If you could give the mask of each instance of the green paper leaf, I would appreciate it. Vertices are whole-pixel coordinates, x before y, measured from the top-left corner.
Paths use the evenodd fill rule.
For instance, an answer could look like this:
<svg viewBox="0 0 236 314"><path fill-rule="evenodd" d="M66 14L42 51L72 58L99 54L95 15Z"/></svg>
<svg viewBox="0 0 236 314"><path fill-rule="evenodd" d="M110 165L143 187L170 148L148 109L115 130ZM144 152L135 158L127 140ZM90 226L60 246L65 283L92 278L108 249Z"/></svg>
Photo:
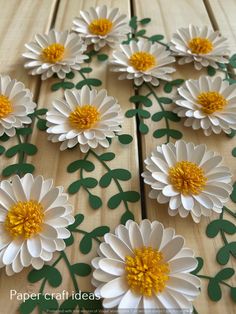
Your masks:
<svg viewBox="0 0 236 314"><path fill-rule="evenodd" d="M109 199L108 204L107 204L110 209L114 209L118 207L120 205L121 201L134 202L138 201L140 198L140 194L138 192L134 191L128 191L126 192L121 192L114 195Z"/></svg>
<svg viewBox="0 0 236 314"><path fill-rule="evenodd" d="M36 125L39 130L41 131L45 131L47 128L47 124L46 126L47 122L47 121L43 119L39 119L41 120L38 120Z"/></svg>
<svg viewBox="0 0 236 314"><path fill-rule="evenodd" d="M94 298L94 294L90 292L84 292L86 291L82 292L81 293L81 299L77 301L80 309L84 309L86 311L81 311L81 314L83 313L87 313L94 314L102 313L102 309L103 309L102 305L102 301L100 300L101 299L97 300ZM89 299L83 299L83 295L87 295L85 296ZM89 295L92 295L93 297L93 299L88 298Z"/></svg>
<svg viewBox="0 0 236 314"><path fill-rule="evenodd" d="M7 166L4 170L3 168L2 175L5 177L12 176L10 175L16 174L20 174L33 173L35 169L34 165L26 163L21 163L23 164L13 164L9 166Z"/></svg>
<svg viewBox="0 0 236 314"><path fill-rule="evenodd" d="M213 238L217 235L220 231L221 230L229 234L233 234L236 233L236 226L231 222L227 220L222 219L218 219L209 223L206 230L206 233L208 237Z"/></svg>
<svg viewBox="0 0 236 314"><path fill-rule="evenodd" d="M92 194L89 194L89 201L90 205L93 209L97 209L101 207L102 205L102 201L100 197Z"/></svg>
<svg viewBox="0 0 236 314"><path fill-rule="evenodd" d="M141 95L134 95L136 96L131 96L129 100L130 102L135 103L140 103L147 107L151 107L152 106L152 102L148 97Z"/></svg>
<svg viewBox="0 0 236 314"><path fill-rule="evenodd" d="M153 113L152 120L156 122L161 120L161 119L165 118L174 122L178 122L182 119L176 115L178 114L176 114L170 111L160 111L162 112L158 112L154 114Z"/></svg>
<svg viewBox="0 0 236 314"><path fill-rule="evenodd" d="M213 278L214 279L210 279L208 285L208 294L209 298L213 301L215 301L215 302L220 300L222 296L221 288L218 282L218 281Z"/></svg>
<svg viewBox="0 0 236 314"><path fill-rule="evenodd" d="M16 129L16 134L20 135L25 136L32 134L32 128L28 127L26 127L22 128Z"/></svg>
<svg viewBox="0 0 236 314"><path fill-rule="evenodd" d="M236 156L236 146L232 151L232 154L235 158Z"/></svg>
<svg viewBox="0 0 236 314"><path fill-rule="evenodd" d="M216 69L211 66L208 66L207 69L207 74L210 76L214 76L216 73Z"/></svg>
<svg viewBox="0 0 236 314"><path fill-rule="evenodd" d="M102 237L111 230L110 229L108 226L101 226L96 228L91 232L90 231L90 235L93 237Z"/></svg>
<svg viewBox="0 0 236 314"><path fill-rule="evenodd" d="M92 247L92 240L90 234L86 234L82 239L79 246L80 248L81 253L86 254L87 254L91 251Z"/></svg>
<svg viewBox="0 0 236 314"><path fill-rule="evenodd" d="M108 55L106 54L99 54L98 56L97 54L97 59L100 61L106 61L108 59Z"/></svg>
<svg viewBox="0 0 236 314"><path fill-rule="evenodd" d="M5 148L1 145L0 146L0 155L1 155L5 152Z"/></svg>
<svg viewBox="0 0 236 314"><path fill-rule="evenodd" d="M134 117L136 115L137 111L137 109L131 109L127 111L126 110L125 116L128 118Z"/></svg>
<svg viewBox="0 0 236 314"><path fill-rule="evenodd" d="M111 170L104 174L101 178L99 182L99 185L104 188L110 185L112 179L118 179L116 180L126 181L130 179L131 178L131 174L128 170L124 169L122 169L118 168L118 169Z"/></svg>
<svg viewBox="0 0 236 314"><path fill-rule="evenodd" d="M160 103L165 104L172 104L173 102L174 101L170 98L166 97L159 97L158 99Z"/></svg>
<svg viewBox="0 0 236 314"><path fill-rule="evenodd" d="M86 160L77 160L68 165L67 170L70 173L72 173L82 168L83 169L88 172L90 172L94 170L95 168L94 164L90 161Z"/></svg>
<svg viewBox="0 0 236 314"><path fill-rule="evenodd" d="M232 242L227 244L225 244L222 248L221 247L217 253L216 259L217 261L220 265L224 265L227 264L230 258L231 253L232 255L232 256L236 257L236 242Z"/></svg>
<svg viewBox="0 0 236 314"><path fill-rule="evenodd" d="M28 314L32 313L35 308L37 305L38 300L36 299L37 300L31 299L29 299L24 302L20 304L19 309L20 314Z"/></svg>
<svg viewBox="0 0 236 314"><path fill-rule="evenodd" d="M87 188L93 188L97 186L98 182L95 178L91 177L86 177L88 178L81 179L82 183L83 186Z"/></svg>
<svg viewBox="0 0 236 314"><path fill-rule="evenodd" d="M151 115L147 110L139 109L138 108L137 112L139 116L140 117L146 119L150 117Z"/></svg>
<svg viewBox="0 0 236 314"><path fill-rule="evenodd" d="M0 141L4 142L8 141L10 137L6 134L5 133L0 137Z"/></svg>
<svg viewBox="0 0 236 314"><path fill-rule="evenodd" d="M179 86L183 84L185 80L183 79L176 79L172 81L171 80L171 85L174 86Z"/></svg>
<svg viewBox="0 0 236 314"><path fill-rule="evenodd" d="M236 287L231 287L230 290L230 295L233 301L236 302Z"/></svg>
<svg viewBox="0 0 236 314"><path fill-rule="evenodd" d="M233 268L227 268L220 270L215 277L215 280L219 281L218 282L227 280L227 279L231 278L234 274L235 272Z"/></svg>
<svg viewBox="0 0 236 314"><path fill-rule="evenodd" d="M84 277L89 275L91 273L92 269L90 265L83 263L77 263L71 266L72 271L76 274L76 275Z"/></svg>
<svg viewBox="0 0 236 314"><path fill-rule="evenodd" d="M73 72L70 72L66 74L66 78L71 79L72 79L76 76L75 75Z"/></svg>
<svg viewBox="0 0 236 314"><path fill-rule="evenodd" d="M111 177L110 172L108 172L102 176L99 182L99 185L103 188L105 188L109 186L111 182L112 178L112 175Z"/></svg>
<svg viewBox="0 0 236 314"><path fill-rule="evenodd" d="M201 257L197 257L198 264L195 270L192 271L191 274L196 275L199 273L203 266L204 262L202 258Z"/></svg>
<svg viewBox="0 0 236 314"><path fill-rule="evenodd" d="M156 138L160 138L166 135L166 136L168 135L173 138L175 139L179 139L182 138L182 133L180 131L171 129L159 129L155 131L154 130L153 136Z"/></svg>
<svg viewBox="0 0 236 314"><path fill-rule="evenodd" d="M138 37L143 36L145 35L146 31L147 30L141 29L143 30L139 30L138 33L137 31L135 35Z"/></svg>
<svg viewBox="0 0 236 314"><path fill-rule="evenodd" d="M76 180L78 181L74 181L73 183L69 185L68 189L68 193L70 194L74 194L78 192L82 185L82 180Z"/></svg>
<svg viewBox="0 0 236 314"><path fill-rule="evenodd" d="M133 16L130 21L129 24L130 27L135 30L137 29L137 16Z"/></svg>
<svg viewBox="0 0 236 314"><path fill-rule="evenodd" d="M236 203L236 182L234 182L233 186L233 190L230 196L232 201L235 203Z"/></svg>
<svg viewBox="0 0 236 314"><path fill-rule="evenodd" d="M133 141L133 137L131 135L127 134L121 134L123 135L118 135L118 139L120 143L125 145L129 144Z"/></svg>
<svg viewBox="0 0 236 314"><path fill-rule="evenodd" d="M73 89L75 86L75 84L71 82L64 81L62 86L64 90L67 89Z"/></svg>
<svg viewBox="0 0 236 314"><path fill-rule="evenodd" d="M143 25L147 24L151 22L151 18L144 18L139 21L142 25Z"/></svg>
<svg viewBox="0 0 236 314"><path fill-rule="evenodd" d="M78 305L78 301L76 299L72 299L72 297L69 298L64 301L63 302L60 306L59 313L61 313L72 314L75 309L76 309Z"/></svg>
<svg viewBox="0 0 236 314"><path fill-rule="evenodd" d="M105 153L99 156L100 160L105 161L110 161L114 159L115 158L115 154L111 152L107 152L109 153Z"/></svg>
<svg viewBox="0 0 236 314"><path fill-rule="evenodd" d="M102 85L102 81L98 79L92 78L88 78L84 80L83 80L76 84L76 88L79 89L83 88L82 87L86 85L91 86L100 86Z"/></svg>
<svg viewBox="0 0 236 314"><path fill-rule="evenodd" d="M74 237L72 233L71 236L69 238L65 239L64 240L66 247L67 247L73 244L74 242Z"/></svg>
<svg viewBox="0 0 236 314"><path fill-rule="evenodd" d="M35 112L35 115L38 116L38 115L41 116L46 114L48 110L49 109L43 108L39 109L38 108Z"/></svg>
<svg viewBox="0 0 236 314"><path fill-rule="evenodd" d="M84 221L84 215L82 214L77 214L76 216L75 214L75 218L74 216L75 220L74 223L68 226L68 230L73 231Z"/></svg>
<svg viewBox="0 0 236 314"><path fill-rule="evenodd" d="M33 269L28 275L28 280L30 283L34 283L39 281L45 278L52 287L59 287L62 282L62 277L59 271L55 268L49 265L44 265L42 269L38 270Z"/></svg>
<svg viewBox="0 0 236 314"><path fill-rule="evenodd" d="M236 68L236 54L235 54L231 56L229 60L229 64L234 68Z"/></svg>
<svg viewBox="0 0 236 314"><path fill-rule="evenodd" d="M26 154L31 156L37 153L37 147L34 145L30 143L23 143L16 145L8 149L5 154L6 157L10 158L14 156L18 153L22 152L26 153Z"/></svg>
<svg viewBox="0 0 236 314"><path fill-rule="evenodd" d="M171 93L173 88L172 87L171 83L166 83L164 86L164 91L167 93Z"/></svg>
<svg viewBox="0 0 236 314"><path fill-rule="evenodd" d="M125 225L125 223L129 220L134 220L134 216L132 212L128 211L126 211L122 216L120 220L121 224Z"/></svg>
<svg viewBox="0 0 236 314"><path fill-rule="evenodd" d="M61 87L62 89L63 83L64 82L60 82L52 84L51 89L52 91L56 91L60 89Z"/></svg>
<svg viewBox="0 0 236 314"><path fill-rule="evenodd" d="M92 68L90 67L83 67L85 68L81 68L80 71L80 72L84 73L88 73L92 72Z"/></svg>
<svg viewBox="0 0 236 314"><path fill-rule="evenodd" d="M145 123L141 122L140 122L139 126L139 130L141 134L147 134L149 132L149 128Z"/></svg>
<svg viewBox="0 0 236 314"><path fill-rule="evenodd" d="M150 37L149 38L148 40L152 42L152 43L160 41L164 39L164 36L159 34L155 35L154 35Z"/></svg>

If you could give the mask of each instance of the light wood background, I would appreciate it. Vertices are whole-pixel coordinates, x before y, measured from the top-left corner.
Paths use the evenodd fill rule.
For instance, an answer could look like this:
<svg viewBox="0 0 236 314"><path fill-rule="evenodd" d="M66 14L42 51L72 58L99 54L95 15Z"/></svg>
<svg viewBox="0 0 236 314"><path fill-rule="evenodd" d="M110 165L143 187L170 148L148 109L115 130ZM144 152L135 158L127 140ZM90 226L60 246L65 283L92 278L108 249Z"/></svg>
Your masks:
<svg viewBox="0 0 236 314"><path fill-rule="evenodd" d="M39 108L50 108L51 100L62 95L62 91L54 92L49 91L54 79L43 82L38 78L28 76L23 67L23 62L21 55L24 50L24 44L32 40L35 34L47 32L51 27L61 31L70 28L74 17L79 14L80 10L99 5L105 4L111 7L119 7L121 11L129 16L133 13L140 19L144 17L152 17L152 23L146 27L149 34L163 34L168 42L173 32L178 28L186 26L190 23L201 26L206 24L215 29L219 29L223 35L229 38L231 52L236 52L236 0L116 0L0 0L1 15L0 24L0 72L25 83L32 91ZM144 200L145 216L152 220L159 219L166 227L171 226L175 228L177 233L183 235L186 239L186 245L194 249L197 256L202 256L206 262L202 272L209 275L213 275L221 269L214 259L217 251L221 244L221 238L208 239L205 234L206 226L214 217L202 219L201 224L194 224L189 218L185 219L169 217L164 208L148 198L148 188L140 189L140 173L143 167L143 160L162 141L152 138L151 134L158 124L146 120L150 129L149 134L141 138L141 147L138 147L139 134L136 130L136 119L126 119L124 125L124 132L133 135L134 140L131 145L124 147L114 141L109 151L114 151L118 157L109 164L117 168L125 166L132 174L132 180L121 183L124 189L140 191ZM29 160L36 166L36 174L41 174L45 177L52 177L57 185L63 185L65 188L78 177L78 173L68 174L66 168L69 163L83 157L76 149L71 152L59 152L59 145L48 143L46 133L35 130L30 141L38 146L39 152ZM77 213L82 213L86 216L83 226L85 230L89 231L101 225L109 225L113 231L125 209L121 206L115 210L108 210L105 205L97 211L93 210L89 207L86 194L82 192L69 198ZM38 285L28 284L27 279L28 269L12 277L7 277L4 270L0 270L0 314L16 314L19 301L9 301L9 289L15 289L19 292L38 292ZM126 81L118 81L116 74L110 73L106 62L98 63L94 62L92 75L103 81L103 88L107 89L109 94L117 98L124 111L132 107L128 100L133 93L132 84ZM224 158L232 173L236 176L236 162L231 155L231 150L236 144L235 139L228 139L224 135L207 137L203 136L201 132L194 132L189 128L184 128L180 122L174 126L183 132L185 140L196 143L206 143L210 149L217 150ZM199 313L210 314L235 313L235 308L229 296L229 291L228 287L223 287L223 297L221 301L216 303L209 300L205 283L203 282L202 293L194 303ZM89 255L82 255L77 248L81 236L78 235L74 246L68 249L67 254L72 262L89 262L96 254L96 245ZM189 65L176 69L175 78L195 78L200 75ZM65 273L62 285L53 291L73 290L69 275ZM141 202L129 205L137 221L142 219ZM95 192L102 197L104 205L115 190L114 185L108 193L98 187ZM80 277L78 283L81 290L93 290L87 276L85 280ZM103 170L100 165L96 165L98 178L102 174ZM9 161L1 157L0 164L3 168ZM236 267L231 258L227 266ZM236 206L229 202L228 206L233 210ZM155 103L151 111L158 110ZM63 273L64 265L58 266ZM236 279L228 281L235 285ZM48 286L46 292L52 291ZM110 54L110 50L105 51Z"/></svg>

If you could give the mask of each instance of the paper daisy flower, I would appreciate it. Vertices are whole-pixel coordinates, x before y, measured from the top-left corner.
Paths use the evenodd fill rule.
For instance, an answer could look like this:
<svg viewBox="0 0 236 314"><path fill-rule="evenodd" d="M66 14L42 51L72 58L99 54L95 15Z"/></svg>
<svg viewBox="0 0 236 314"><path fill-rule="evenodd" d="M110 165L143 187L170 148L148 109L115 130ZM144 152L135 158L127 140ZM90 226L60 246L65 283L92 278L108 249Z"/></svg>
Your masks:
<svg viewBox="0 0 236 314"><path fill-rule="evenodd" d="M177 63L182 64L194 62L194 66L198 71L203 67L211 66L215 68L218 68L217 62L222 63L228 63L227 57L229 54L228 46L225 38L220 35L218 31L213 31L207 26L200 28L197 26L189 25L189 28L180 28L173 36L170 46L171 49L176 55L181 57Z"/></svg>
<svg viewBox="0 0 236 314"><path fill-rule="evenodd" d="M192 250L184 247L184 238L175 234L174 229L170 228L164 229L163 225L157 221L151 222L148 220L143 220L140 225L130 220L124 225L119 225L115 231L115 235L110 233L105 234L104 238L105 242L101 243L98 252L99 256L92 260L92 264L94 268L92 283L96 286L95 295L99 297L104 298L103 303L104 308L111 308L118 307L118 310L150 310L154 311L169 310L174 310L182 312L181 309L192 311L192 301L199 295L200 279L189 273L197 267L197 261Z"/></svg>
<svg viewBox="0 0 236 314"><path fill-rule="evenodd" d="M167 65L174 62L175 58L170 55L170 51L167 50L162 46L155 43L153 45L149 40L141 39L137 42L134 40L129 43L129 45L120 45L120 50L114 51L113 54L113 59L110 63L115 66L111 68L112 71L121 73L119 77L120 80L125 79L132 79L136 85L140 86L144 82L149 82L155 86L159 85L159 79L166 80L171 80L171 76L168 74L175 71L175 69Z"/></svg>
<svg viewBox="0 0 236 314"><path fill-rule="evenodd" d="M212 78L203 76L198 80L187 80L184 85L178 89L178 93L182 98L175 101L178 106L173 110L180 117L185 117L186 119L184 125L192 128L195 130L202 128L205 135L209 136L212 132L218 134L222 132L230 133L232 129L236 129L236 89L234 85L230 85L220 77L216 77Z"/></svg>
<svg viewBox="0 0 236 314"><path fill-rule="evenodd" d="M118 8L108 9L106 5L94 8L92 7L87 11L80 11L80 17L76 17L73 21L72 31L73 30L78 33L85 41L86 45L94 44L94 49L97 51L107 45L114 49L115 45L125 39L126 35L130 30L128 25L128 21L126 15L120 13Z"/></svg>
<svg viewBox="0 0 236 314"><path fill-rule="evenodd" d="M0 75L0 135L1 137L4 133L11 137L16 134L16 129L23 127L24 124L29 124L33 121L27 115L33 113L36 106L32 99L32 94L29 89L26 89L24 84L16 80L11 80L10 76L4 76Z"/></svg>
<svg viewBox="0 0 236 314"><path fill-rule="evenodd" d="M37 269L42 268L45 262L51 260L55 251L62 251L65 247L65 242L62 240L70 237L70 232L65 228L74 221L72 214L72 208L68 203L68 196L63 192L63 187L52 187L52 179L45 180L41 175L34 178L31 174L26 174L22 179L17 176L12 177L10 181L4 180L0 184L0 267L6 267L6 273L9 275L20 272L23 268L31 265Z"/></svg>
<svg viewBox="0 0 236 314"><path fill-rule="evenodd" d="M107 95L107 91L105 89L98 91L94 89L90 90L86 85L81 90L77 91L65 90L65 100L55 100L52 105L53 109L49 110L46 117L48 127L49 139L53 142L62 142L60 149L63 150L74 147L75 145L79 144L81 152L86 153L91 148L95 148L99 146L106 147L110 146L107 138L111 138L115 136L117 132L121 131L120 123L121 124L123 120L120 106L115 98Z"/></svg>
<svg viewBox="0 0 236 314"><path fill-rule="evenodd" d="M222 157L212 151L207 151L206 146L202 144L196 146L192 143L187 143L183 141L178 141L174 144L170 143L157 146L156 150L145 161L147 171L142 174L145 183L151 186L150 198L156 199L160 203L168 203L169 207L168 212L171 216L175 216L178 212L182 219L190 214L195 222L200 222L201 215L210 216L212 212L220 213L224 204L228 201L232 188L231 175L229 169L221 165Z"/></svg>
<svg viewBox="0 0 236 314"><path fill-rule="evenodd" d="M25 64L25 68L29 70L29 74L34 75L41 75L41 79L44 80L51 77L55 72L59 78L64 79L67 73L71 72L73 70L78 70L81 68L81 64L89 57L83 54L86 49L86 45L82 42L79 36L73 33L69 33L68 31L60 32L54 31L56 30L51 30L48 35L46 34L42 35L38 34L35 37L35 41L29 43L24 46L30 51L24 53L23 56L28 60Z"/></svg>

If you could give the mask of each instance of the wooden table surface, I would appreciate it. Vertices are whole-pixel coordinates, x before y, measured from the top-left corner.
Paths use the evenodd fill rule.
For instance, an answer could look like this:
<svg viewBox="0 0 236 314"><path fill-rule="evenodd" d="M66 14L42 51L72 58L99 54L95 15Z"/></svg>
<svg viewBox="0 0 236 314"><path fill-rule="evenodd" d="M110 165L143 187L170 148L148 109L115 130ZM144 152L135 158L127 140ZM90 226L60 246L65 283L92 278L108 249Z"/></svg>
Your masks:
<svg viewBox="0 0 236 314"><path fill-rule="evenodd" d="M50 88L55 79L42 82L38 77L30 77L24 69L21 54L25 51L24 44L32 40L35 34L47 32L52 28L60 31L71 28L73 18L79 15L79 11L94 6L105 4L111 7L119 7L122 12L130 16L131 12L139 18L149 17L153 20L146 28L149 34L163 34L168 42L177 28L187 26L191 23L199 26L208 25L215 29L219 29L224 36L228 38L232 54L236 51L236 0L121 0L0 0L1 15L0 24L0 68L1 74L8 74L12 77L23 82L33 92L38 108L50 108L51 101L56 97L61 97L62 91L52 92ZM172 218L166 213L165 208L148 198L148 187L140 185L140 176L143 166L143 161L158 144L162 143L162 139L154 139L151 135L157 124L150 119L146 121L151 131L143 137L137 131L136 119L125 119L124 132L132 135L134 139L131 145L122 146L115 140L109 150L116 153L116 158L108 165L119 168L124 165L132 174L132 180L122 182L123 188L138 191L142 194L142 202L131 203L130 208L134 214L136 221L140 221L144 217L154 220L160 220L166 227L170 226L176 228L176 233L185 236L187 246L193 248L197 256L201 256L205 259L204 272L213 275L222 268L216 261L215 256L222 242L219 237L211 239L205 236L206 225L216 217L202 219L200 224L194 224L190 218L182 219L178 216ZM45 132L41 132L35 129L32 136L29 140L37 146L39 150L35 156L30 157L30 161L36 166L35 174L41 174L46 177L52 177L57 185L63 185L66 189L72 181L78 177L78 173L68 174L66 168L69 163L83 156L77 150L60 152L57 144L50 143ZM78 194L69 197L75 209L75 213L85 214L84 229L89 231L101 225L109 225L113 231L118 223L124 210L123 205L113 211L104 206L96 211L90 208L85 192L81 190ZM38 291L38 284L30 284L27 280L28 269L23 270L20 274L9 277L5 275L5 271L0 269L0 314L16 314L20 301L14 300L9 302L9 289L15 289L21 292L31 292ZM107 89L109 94L117 98L124 112L134 106L129 101L129 97L134 93L131 82L125 81L118 81L116 74L109 72L107 62L93 62L93 77L101 79L103 83L102 87ZM179 122L174 128L183 131L185 141L191 141L196 144L205 143L209 149L216 150L224 157L226 163L230 168L236 180L236 162L231 153L232 147L236 146L235 139L229 139L223 135L206 137L200 132L194 132L191 128L185 129ZM211 301L207 295L207 286L204 280L201 294L194 303L199 313L204 314L235 313L235 307L226 286L222 287L223 298L218 302ZM96 256L96 244L90 254L85 255L81 254L76 244L68 248L67 254L71 261L80 261L90 263L92 257ZM193 70L192 65L179 67L173 77L186 79L199 77L199 72ZM112 186L106 194L103 189L96 187L96 193L106 202L111 195L115 193L116 186ZM85 291L94 291L88 278L79 277L78 281L79 287ZM62 285L55 291L73 290L73 285L69 276L64 276ZM0 162L2 168L10 161L2 157ZM103 168L97 165L97 176L102 175ZM236 267L232 257L226 267ZM236 285L235 275L234 280L230 278L229 283ZM229 202L228 206L234 210L235 204ZM110 54L111 50L107 49L106 53ZM52 290L48 286L47 293ZM155 106L149 110L155 111ZM81 238L79 234L76 241Z"/></svg>

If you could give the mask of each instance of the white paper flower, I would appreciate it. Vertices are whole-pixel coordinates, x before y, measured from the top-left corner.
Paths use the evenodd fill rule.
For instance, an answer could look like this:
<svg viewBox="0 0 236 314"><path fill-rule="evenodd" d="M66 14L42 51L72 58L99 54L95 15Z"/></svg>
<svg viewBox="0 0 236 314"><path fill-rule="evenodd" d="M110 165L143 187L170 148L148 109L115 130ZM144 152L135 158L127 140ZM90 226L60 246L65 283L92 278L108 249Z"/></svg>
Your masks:
<svg viewBox="0 0 236 314"><path fill-rule="evenodd" d="M176 70L172 67L168 67L169 64L174 62L175 58L170 55L170 51L167 50L162 46L155 43L153 44L149 41L145 39L141 39L137 42L133 40L127 45L120 45L120 50L113 51L113 59L110 63L115 66L111 68L112 71L121 73L119 77L120 80L125 79L132 79L136 85L140 86L144 82L149 82L155 86L159 85L159 79L166 80L171 80L171 76L169 74Z"/></svg>
<svg viewBox="0 0 236 314"><path fill-rule="evenodd" d="M120 124L122 123L123 119L120 106L115 98L107 95L107 91L105 89L98 91L94 89L90 90L87 85L80 90L65 90L65 100L58 100L53 101L53 109L49 110L46 117L48 127L49 139L53 142L62 142L60 149L63 150L74 147L75 145L79 144L81 151L85 153L91 148L95 148L100 145L107 148L109 146L109 142L107 138L113 138L121 129Z"/></svg>
<svg viewBox="0 0 236 314"><path fill-rule="evenodd" d="M170 46L171 49L176 55L181 57L178 61L179 64L182 64L194 62L194 66L198 71L203 67L211 66L215 68L218 68L217 62L222 63L228 63L227 57L229 54L228 46L225 38L221 36L218 31L213 31L207 26L201 28L197 26L190 25L186 28L180 28L173 36Z"/></svg>
<svg viewBox="0 0 236 314"><path fill-rule="evenodd" d="M203 129L205 135L209 136L212 132L218 134L222 132L230 133L232 129L236 129L236 89L234 85L230 85L220 77L209 78L211 77L202 76L197 80L187 80L183 86L178 89L178 93L182 98L175 101L178 106L173 110L180 117L185 117L186 119L184 125L188 127L192 127L194 130Z"/></svg>
<svg viewBox="0 0 236 314"><path fill-rule="evenodd" d="M83 54L86 49L86 45L82 42L79 36L73 33L69 33L68 31L58 32L54 30L50 30L49 34L45 34L41 35L39 34L35 35L35 41L29 43L24 46L30 51L24 53L23 56L28 60L25 64L25 68L29 70L29 74L34 75L41 75L41 79L44 80L51 77L55 72L59 78L64 79L67 73L71 72L73 70L78 70L81 68L81 64L89 57Z"/></svg>
<svg viewBox="0 0 236 314"><path fill-rule="evenodd" d="M104 298L103 305L106 308L111 308L118 307L118 310L131 310L135 312L143 309L155 313L162 310L175 311L187 310L192 311L192 301L199 295L200 279L189 273L197 267L197 261L192 250L184 247L184 238L175 234L174 229L170 228L164 229L163 225L157 221L151 222L148 220L143 220L139 225L133 221L129 220L125 225L119 225L115 231L115 235L109 233L104 236L105 241L100 246L98 252L99 256L92 260L92 264L94 268L92 283L96 286L95 295Z"/></svg>
<svg viewBox="0 0 236 314"><path fill-rule="evenodd" d="M195 222L200 222L201 215L210 216L212 212L220 213L224 204L228 201L232 188L231 175L229 169L221 165L222 157L212 151L207 151L206 145L202 144L196 146L192 143L186 143L183 141L178 141L174 144L170 143L157 146L156 150L145 161L147 171L142 174L145 183L151 186L152 189L149 195L152 198L163 204L168 203L169 207L168 212L171 216L175 216L178 212L183 219L190 213Z"/></svg>
<svg viewBox="0 0 236 314"><path fill-rule="evenodd" d="M65 242L62 240L70 237L70 232L65 228L70 224L74 222L74 218L72 215L72 207L68 202L68 195L63 192L63 187L52 187L53 181L52 179L45 180L41 175L34 178L31 174L26 174L22 179L17 176L12 177L10 181L4 180L0 184L0 267L6 267L6 273L9 275L20 272L23 268L31 265L38 270L43 267L44 263L51 260L55 251L62 251L65 247Z"/></svg>
<svg viewBox="0 0 236 314"><path fill-rule="evenodd" d="M127 16L123 14L120 14L119 9L117 8L108 9L106 5L105 5L94 8L92 7L87 11L80 11L80 17L76 17L73 21L72 30L78 32L80 36L84 39L87 45L94 44L94 49L97 51L107 45L113 48L120 42L125 39L125 35L130 31L128 24Z"/></svg>
<svg viewBox="0 0 236 314"><path fill-rule="evenodd" d="M16 133L16 129L23 127L24 124L29 124L33 121L26 115L33 113L36 106L32 99L32 94L29 89L26 89L24 84L16 80L11 80L10 76L4 76L0 75L0 137L5 133L12 138Z"/></svg>

